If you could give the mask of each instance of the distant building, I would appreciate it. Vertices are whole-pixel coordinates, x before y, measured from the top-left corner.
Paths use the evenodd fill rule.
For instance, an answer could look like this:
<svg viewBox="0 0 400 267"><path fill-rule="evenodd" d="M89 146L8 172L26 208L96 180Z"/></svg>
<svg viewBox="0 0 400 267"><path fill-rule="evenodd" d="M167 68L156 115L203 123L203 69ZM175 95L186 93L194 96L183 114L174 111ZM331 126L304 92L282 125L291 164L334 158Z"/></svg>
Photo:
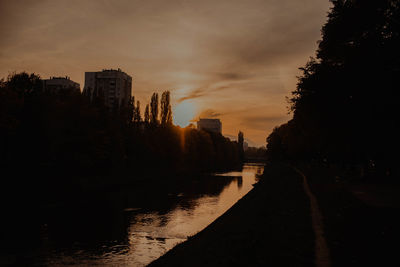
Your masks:
<svg viewBox="0 0 400 267"><path fill-rule="evenodd" d="M43 86L45 91L53 92L57 92L69 90L76 90L80 92L80 84L73 81L67 76L63 77L50 77L50 79L44 79L43 82Z"/></svg>
<svg viewBox="0 0 400 267"><path fill-rule="evenodd" d="M98 96L104 97L105 105L110 108L117 106L120 107L127 105L132 95L132 77L127 74L119 69L116 70L112 69L104 69L100 72L85 72L85 79L84 94L90 97L91 101L95 96L100 97Z"/></svg>
<svg viewBox="0 0 400 267"><path fill-rule="evenodd" d="M199 130L203 130L218 133L222 133L222 124L220 120L218 119L201 119L201 117L197 123L197 129Z"/></svg>

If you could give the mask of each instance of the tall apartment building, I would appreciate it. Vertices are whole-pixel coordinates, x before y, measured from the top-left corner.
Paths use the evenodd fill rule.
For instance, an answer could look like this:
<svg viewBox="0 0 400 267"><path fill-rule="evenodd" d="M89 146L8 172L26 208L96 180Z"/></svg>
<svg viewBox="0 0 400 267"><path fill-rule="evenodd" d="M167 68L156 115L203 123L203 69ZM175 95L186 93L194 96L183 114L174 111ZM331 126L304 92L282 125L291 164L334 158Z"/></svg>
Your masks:
<svg viewBox="0 0 400 267"><path fill-rule="evenodd" d="M80 84L73 81L67 76L63 77L50 77L50 79L44 79L43 82L43 87L45 91L53 92L57 92L69 90L75 90L79 92L80 92Z"/></svg>
<svg viewBox="0 0 400 267"><path fill-rule="evenodd" d="M119 107L126 106L129 102L132 95L132 77L127 74L119 69L116 70L112 69L104 69L100 72L85 72L85 84L83 94L90 96L91 101L96 96L100 96L104 97L105 105L110 108L117 106Z"/></svg>
<svg viewBox="0 0 400 267"><path fill-rule="evenodd" d="M197 123L197 129L199 130L203 130L218 133L222 133L222 124L220 120L218 119L203 119L201 117Z"/></svg>

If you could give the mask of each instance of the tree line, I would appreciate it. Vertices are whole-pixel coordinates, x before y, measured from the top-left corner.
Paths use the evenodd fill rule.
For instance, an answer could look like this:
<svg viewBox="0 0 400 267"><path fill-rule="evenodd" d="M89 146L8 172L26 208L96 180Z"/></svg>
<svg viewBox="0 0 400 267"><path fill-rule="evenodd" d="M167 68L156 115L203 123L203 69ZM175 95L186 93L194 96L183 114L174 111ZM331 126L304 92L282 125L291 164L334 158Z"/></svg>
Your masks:
<svg viewBox="0 0 400 267"><path fill-rule="evenodd" d="M143 118L140 109L140 102L131 97L128 105L111 110L105 106L102 96L97 96L91 100L86 96L75 90L44 91L40 76L24 72L12 74L0 83L0 143L1 149L0 162L3 172L11 177L38 182L40 178L32 179L33 175L43 176L55 183L66 182L84 176L113 176L109 179L116 179L117 174L124 174L132 180L146 172L159 173L209 172L227 169L239 166L242 161L239 145L218 133L199 131L190 127L183 128L173 125L170 91L162 92L160 100L157 92L152 95L150 103L146 105Z"/></svg>
<svg viewBox="0 0 400 267"><path fill-rule="evenodd" d="M293 92L289 102L293 118L288 122L274 129L267 139L267 152L269 160L299 160L323 162L347 166L356 165L383 175L395 175L398 171L396 160L399 144L399 131L397 125L398 117L397 113L398 91L400 87L400 1L393 0L366 1L362 0L334 0L326 23L322 29L322 37L315 58L311 58L302 69L302 74L298 79L297 87Z"/></svg>

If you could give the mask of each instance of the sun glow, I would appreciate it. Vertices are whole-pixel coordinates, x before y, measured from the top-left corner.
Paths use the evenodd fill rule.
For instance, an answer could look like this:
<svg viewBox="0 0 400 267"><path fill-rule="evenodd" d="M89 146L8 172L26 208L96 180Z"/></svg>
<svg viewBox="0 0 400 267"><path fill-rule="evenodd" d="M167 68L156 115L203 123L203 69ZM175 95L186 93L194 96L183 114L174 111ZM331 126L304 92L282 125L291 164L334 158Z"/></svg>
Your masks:
<svg viewBox="0 0 400 267"><path fill-rule="evenodd" d="M196 109L194 103L190 101L183 101L173 107L173 116L174 122L175 124L180 126L181 127L185 127L189 125L190 124L190 120L195 116L195 111Z"/></svg>

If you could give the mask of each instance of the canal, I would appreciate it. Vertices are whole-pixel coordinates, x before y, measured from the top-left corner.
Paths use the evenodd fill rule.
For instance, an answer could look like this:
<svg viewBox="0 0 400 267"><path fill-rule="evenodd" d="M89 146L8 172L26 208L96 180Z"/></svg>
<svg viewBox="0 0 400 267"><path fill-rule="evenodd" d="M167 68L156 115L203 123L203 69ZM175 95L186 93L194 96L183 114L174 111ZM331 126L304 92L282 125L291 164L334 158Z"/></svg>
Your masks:
<svg viewBox="0 0 400 267"><path fill-rule="evenodd" d="M16 254L12 256L26 258L23 262L38 266L80 266L84 265L105 266L145 266L165 253L176 245L202 230L225 212L241 198L250 191L263 171L263 164L244 164L242 171L221 173L193 179L187 178L190 183L171 183L164 186L163 191L147 188L132 190L128 188L114 190L105 196L105 204L101 205L82 204L80 208L59 207L48 212L48 221L42 225L40 236L40 246L29 251L21 251L21 255Z"/></svg>

